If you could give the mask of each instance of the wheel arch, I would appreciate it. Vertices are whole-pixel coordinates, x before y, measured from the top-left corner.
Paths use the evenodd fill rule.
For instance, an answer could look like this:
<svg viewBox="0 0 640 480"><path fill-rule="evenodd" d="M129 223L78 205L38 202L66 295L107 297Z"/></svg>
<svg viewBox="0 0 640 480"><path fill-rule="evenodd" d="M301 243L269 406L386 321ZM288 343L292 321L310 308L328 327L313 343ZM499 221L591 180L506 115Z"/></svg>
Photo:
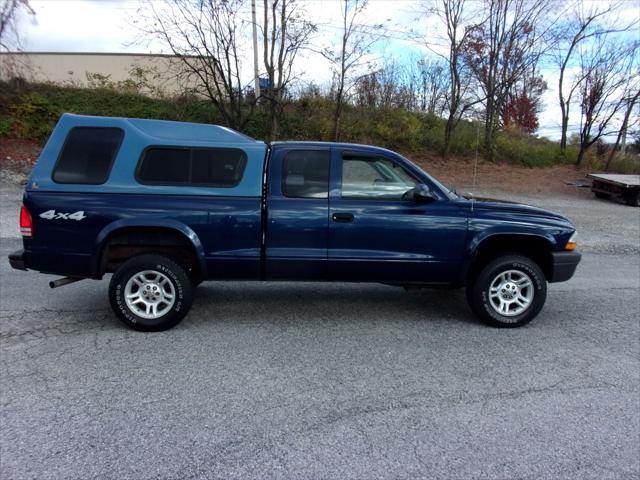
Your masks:
<svg viewBox="0 0 640 480"><path fill-rule="evenodd" d="M479 273L480 269L493 259L505 254L518 254L528 257L536 263L549 281L553 273L552 257L551 253L554 249L555 241L551 236L529 233L497 232L475 239L470 246L469 256L470 260L467 276L467 283Z"/></svg>
<svg viewBox="0 0 640 480"><path fill-rule="evenodd" d="M204 248L197 234L188 226L175 220L167 219L158 220L130 219L123 219L111 223L102 229L96 238L92 271L93 278L101 278L105 271L105 254L112 241L122 236L133 235L148 241L151 247L170 247L191 249L194 261L200 276L206 277L207 271Z"/></svg>

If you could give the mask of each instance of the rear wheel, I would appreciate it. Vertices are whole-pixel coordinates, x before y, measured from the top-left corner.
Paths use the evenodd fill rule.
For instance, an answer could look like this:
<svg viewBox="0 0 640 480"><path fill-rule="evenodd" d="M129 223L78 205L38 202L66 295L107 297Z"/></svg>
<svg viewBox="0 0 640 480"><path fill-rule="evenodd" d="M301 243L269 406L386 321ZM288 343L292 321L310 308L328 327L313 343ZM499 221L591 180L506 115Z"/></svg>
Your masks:
<svg viewBox="0 0 640 480"><path fill-rule="evenodd" d="M480 272L473 283L467 287L467 298L474 313L491 326L507 328L519 327L531 321L540 311L546 300L546 279L538 265L529 258L518 255L505 255L494 260L487 264Z"/></svg>
<svg viewBox="0 0 640 480"><path fill-rule="evenodd" d="M161 331L171 328L179 323L187 313L192 303L193 286L185 268L169 258L154 254L144 254L132 258L126 262L114 273L109 286L109 295L112 308L121 321L133 329L143 331Z"/></svg>

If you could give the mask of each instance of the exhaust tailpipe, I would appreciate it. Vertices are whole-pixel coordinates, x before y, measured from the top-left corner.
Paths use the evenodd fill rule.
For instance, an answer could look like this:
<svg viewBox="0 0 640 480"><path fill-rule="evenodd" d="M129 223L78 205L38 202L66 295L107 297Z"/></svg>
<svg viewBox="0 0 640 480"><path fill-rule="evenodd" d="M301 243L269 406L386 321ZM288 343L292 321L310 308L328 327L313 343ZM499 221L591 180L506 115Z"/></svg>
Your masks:
<svg viewBox="0 0 640 480"><path fill-rule="evenodd" d="M66 277L51 281L49 283L50 288L56 288L73 283L74 283L83 279L84 278L76 277Z"/></svg>

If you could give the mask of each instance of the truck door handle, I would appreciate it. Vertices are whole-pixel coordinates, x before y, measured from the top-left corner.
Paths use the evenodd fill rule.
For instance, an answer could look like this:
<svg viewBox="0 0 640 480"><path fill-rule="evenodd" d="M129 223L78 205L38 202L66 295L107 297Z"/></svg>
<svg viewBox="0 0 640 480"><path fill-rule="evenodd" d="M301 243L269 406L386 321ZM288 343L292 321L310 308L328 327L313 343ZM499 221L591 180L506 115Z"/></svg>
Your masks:
<svg viewBox="0 0 640 480"><path fill-rule="evenodd" d="M334 213L332 216L333 221L337 222L346 223L352 222L354 219L354 215L350 213Z"/></svg>

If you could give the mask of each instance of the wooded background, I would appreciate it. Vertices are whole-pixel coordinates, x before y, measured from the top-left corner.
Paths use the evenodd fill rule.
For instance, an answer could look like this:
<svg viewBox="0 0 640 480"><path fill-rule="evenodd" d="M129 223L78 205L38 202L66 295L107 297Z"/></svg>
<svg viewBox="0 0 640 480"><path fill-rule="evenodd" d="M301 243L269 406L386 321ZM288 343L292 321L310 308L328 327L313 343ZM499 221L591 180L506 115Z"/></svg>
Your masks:
<svg viewBox="0 0 640 480"><path fill-rule="evenodd" d="M256 0L256 29L258 44L258 72L265 86L257 96L253 75L252 21L245 21L252 5L250 0L142 0L132 24L142 41L158 41L180 60L180 73L197 78L197 87L171 98L159 90L149 96L148 76L157 73L138 69L127 82L115 82L95 74L91 90L71 86L31 85L18 78L0 85L0 135L44 140L61 112L148 117L221 123L266 140L289 138L374 143L408 153L429 151L445 158L480 154L490 161L507 160L533 166L568 163L618 170L634 169L639 147L640 60L637 19L619 17L626 2L534 0L416 0L416 22L436 22L443 34L437 41L408 28L401 31L379 24L365 24L367 10L377 6L365 0L338 0L332 4L341 23L329 29L306 15L309 3L302 0ZM538 137L539 117L549 82L540 72L554 69L559 112L557 141ZM15 13L35 14L27 0L0 0L0 44L5 50L20 43ZM409 57L391 58L379 55L379 43L397 36L423 43L428 54ZM300 73L305 51L321 55L331 67L332 80L322 85Z"/></svg>

